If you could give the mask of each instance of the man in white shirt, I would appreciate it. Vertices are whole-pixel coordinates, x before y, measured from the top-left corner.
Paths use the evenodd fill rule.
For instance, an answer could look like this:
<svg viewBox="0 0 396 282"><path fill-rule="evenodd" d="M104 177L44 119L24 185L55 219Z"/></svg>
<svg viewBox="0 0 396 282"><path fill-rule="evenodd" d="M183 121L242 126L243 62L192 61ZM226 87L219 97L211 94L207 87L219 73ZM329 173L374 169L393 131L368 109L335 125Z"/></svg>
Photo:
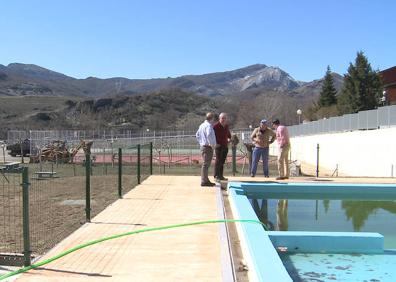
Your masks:
<svg viewBox="0 0 396 282"><path fill-rule="evenodd" d="M210 187L216 185L210 181L208 177L208 172L213 156L213 149L216 145L216 138L215 133L213 128L214 114L210 112L206 114L206 118L204 122L200 125L196 133L196 137L199 144L202 156L203 162L201 170L201 187Z"/></svg>

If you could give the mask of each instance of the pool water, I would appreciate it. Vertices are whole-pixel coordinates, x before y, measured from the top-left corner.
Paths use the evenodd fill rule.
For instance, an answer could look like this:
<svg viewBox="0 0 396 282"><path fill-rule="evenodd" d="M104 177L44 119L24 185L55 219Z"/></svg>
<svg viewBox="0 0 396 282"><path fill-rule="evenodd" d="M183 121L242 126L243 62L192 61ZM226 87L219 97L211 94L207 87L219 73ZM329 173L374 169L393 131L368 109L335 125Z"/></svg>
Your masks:
<svg viewBox="0 0 396 282"><path fill-rule="evenodd" d="M280 254L282 261L293 281L324 281L328 282L341 281L360 281L375 282L379 281L384 282L392 282L396 281L396 253L389 251L382 254L375 255L347 254Z"/></svg>
<svg viewBox="0 0 396 282"><path fill-rule="evenodd" d="M284 231L325 231L332 232L336 231L343 232L378 232L384 236L384 245L385 249L396 249L396 201L364 200L340 200L328 199L324 200L300 199L261 199L256 197L249 200L260 221L264 222L271 230Z"/></svg>
<svg viewBox="0 0 396 282"><path fill-rule="evenodd" d="M297 182L281 183L272 181L264 182L232 182L228 184L230 199L237 219L256 218L265 223L272 229L279 232L267 232L259 225L239 224L241 236L244 238L245 250L258 281L354 281L396 281L396 184L359 184L320 182ZM384 251L382 247L382 238L384 242ZM377 232L384 236L378 236ZM353 232L357 232L354 237Z"/></svg>

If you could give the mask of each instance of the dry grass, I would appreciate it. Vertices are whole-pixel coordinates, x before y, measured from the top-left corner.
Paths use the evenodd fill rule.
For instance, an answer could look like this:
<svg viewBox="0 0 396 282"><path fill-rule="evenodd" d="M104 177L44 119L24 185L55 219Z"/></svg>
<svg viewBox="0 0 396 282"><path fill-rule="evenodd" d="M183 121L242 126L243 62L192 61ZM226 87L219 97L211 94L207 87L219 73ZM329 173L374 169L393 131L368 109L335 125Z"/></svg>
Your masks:
<svg viewBox="0 0 396 282"><path fill-rule="evenodd" d="M43 254L86 222L85 203L86 196L85 177L81 172L79 176L73 176L72 167L57 167L57 178L39 179L32 172L30 179L29 199L30 219L30 237L33 254L38 255ZM22 216L22 189L20 188L21 178L20 174L6 174L9 184L3 176L1 181L3 188L0 197L0 252L11 253L22 253L23 249ZM117 174L91 175L91 219L96 215L118 199L118 177ZM124 194L137 185L136 175L124 173L122 180Z"/></svg>

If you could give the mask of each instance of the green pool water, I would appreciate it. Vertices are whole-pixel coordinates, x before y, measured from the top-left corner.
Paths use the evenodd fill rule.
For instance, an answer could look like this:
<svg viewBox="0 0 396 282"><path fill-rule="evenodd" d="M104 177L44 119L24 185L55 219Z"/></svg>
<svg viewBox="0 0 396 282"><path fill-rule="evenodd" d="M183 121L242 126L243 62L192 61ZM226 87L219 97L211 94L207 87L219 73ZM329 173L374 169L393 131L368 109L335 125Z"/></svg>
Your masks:
<svg viewBox="0 0 396 282"><path fill-rule="evenodd" d="M389 251L382 254L369 255L357 254L281 254L282 261L290 276L294 282L305 281L327 282L340 281L350 282L355 281L378 282L392 282L396 281L396 253Z"/></svg>
<svg viewBox="0 0 396 282"><path fill-rule="evenodd" d="M262 199L257 197L248 199L259 219L270 227L271 230L284 231L326 231L331 232L335 231L346 232L378 232L384 236L385 249L396 249L396 201L364 200L340 200L328 199L324 200L302 199Z"/></svg>

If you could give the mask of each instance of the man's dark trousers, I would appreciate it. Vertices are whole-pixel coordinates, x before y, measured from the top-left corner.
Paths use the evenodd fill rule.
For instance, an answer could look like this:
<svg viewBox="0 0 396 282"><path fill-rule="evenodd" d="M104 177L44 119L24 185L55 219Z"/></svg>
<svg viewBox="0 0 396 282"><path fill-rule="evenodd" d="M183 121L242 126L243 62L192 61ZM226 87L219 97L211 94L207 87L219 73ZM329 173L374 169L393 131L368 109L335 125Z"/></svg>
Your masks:
<svg viewBox="0 0 396 282"><path fill-rule="evenodd" d="M215 152L216 157L215 166L215 170L214 177L216 178L220 178L224 177L223 173L225 160L226 160L228 152L228 146L220 145L216 145Z"/></svg>

